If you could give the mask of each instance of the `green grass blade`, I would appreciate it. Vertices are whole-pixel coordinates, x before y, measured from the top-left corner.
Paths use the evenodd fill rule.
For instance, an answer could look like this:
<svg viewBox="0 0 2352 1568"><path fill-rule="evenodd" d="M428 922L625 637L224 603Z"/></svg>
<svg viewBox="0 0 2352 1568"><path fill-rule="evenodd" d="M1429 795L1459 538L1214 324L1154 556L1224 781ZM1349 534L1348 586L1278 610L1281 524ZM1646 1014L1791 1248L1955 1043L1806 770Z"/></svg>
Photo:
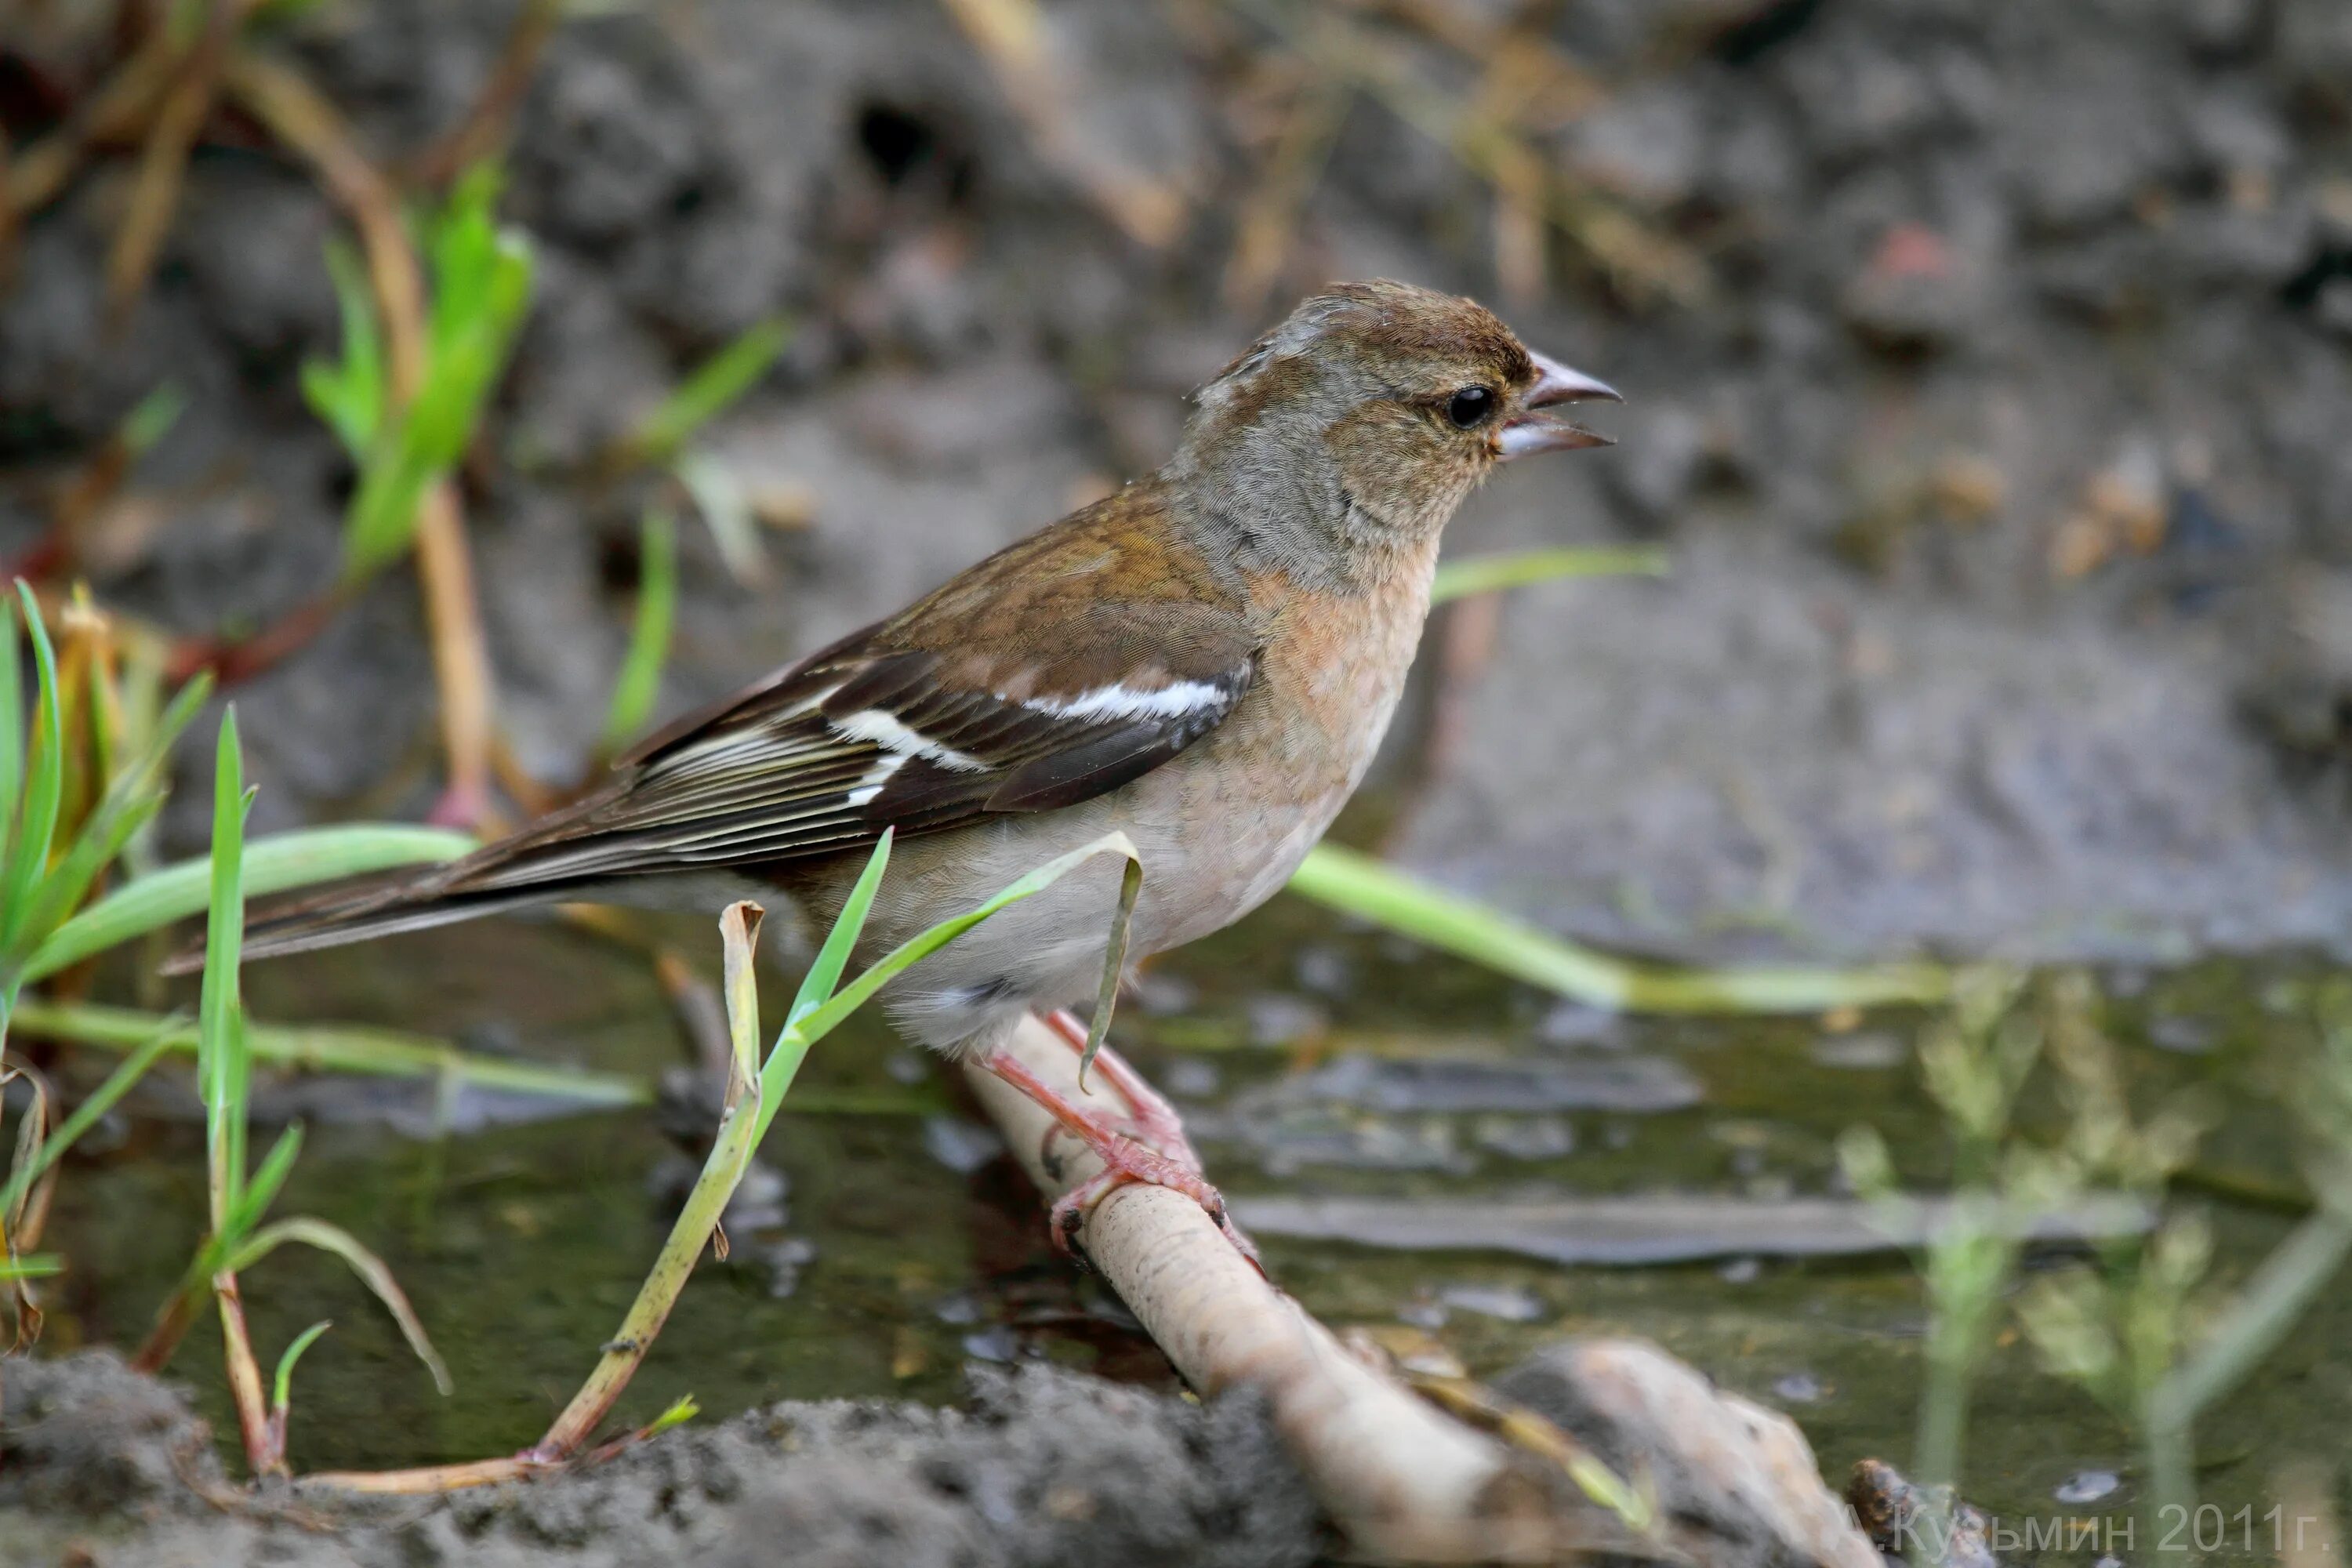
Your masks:
<svg viewBox="0 0 2352 1568"><path fill-rule="evenodd" d="M643 1430L640 1437L650 1437L695 1419L700 1413L700 1408L695 1397L689 1394L677 1399Z"/></svg>
<svg viewBox="0 0 2352 1568"><path fill-rule="evenodd" d="M156 385L135 405L118 427L115 437L127 456L135 458L145 454L163 439L176 424L186 407L187 398L176 384L168 381Z"/></svg>
<svg viewBox="0 0 2352 1568"><path fill-rule="evenodd" d="M435 1037L359 1026L262 1025L248 1021L245 1035L252 1058L291 1068L427 1080L452 1079L476 1088L571 1100L584 1106L613 1107L652 1104L655 1084L647 1078L468 1053ZM194 1055L200 1040L195 1027L184 1024L174 1027L153 1013L90 1004L50 1002L36 998L19 1003L15 1025L24 1034L119 1051L138 1047L163 1027L164 1047L176 1055Z"/></svg>
<svg viewBox="0 0 2352 1568"><path fill-rule="evenodd" d="M455 858L477 847L473 837L449 830L397 825L358 825L277 834L253 842L245 851L245 890L249 897L258 897L355 875ZM212 869L208 859L184 862L131 881L66 921L39 946L26 965L25 978L36 980L207 908Z"/></svg>
<svg viewBox="0 0 2352 1568"><path fill-rule="evenodd" d="M1700 969L1643 964L1616 959L1563 939L1353 851L1326 844L1311 852L1289 884L1289 890L1330 908L1361 918L1501 973L1596 1006L1627 1011L1682 1014L1813 1012L1836 1007L1935 1002L1948 990L1948 975L1931 964L1895 964L1851 968L1765 965Z"/></svg>
<svg viewBox="0 0 2352 1568"><path fill-rule="evenodd" d="M895 828L889 828L879 837L867 863L802 984L788 1012L785 1027L791 1029L835 994L866 919L889 860L895 837Z"/></svg>
<svg viewBox="0 0 2352 1568"><path fill-rule="evenodd" d="M1489 554L1440 563L1432 584L1431 600L1433 605L1468 595L1568 578L1625 574L1664 576L1670 569L1670 553L1659 548L1564 547Z"/></svg>
<svg viewBox="0 0 2352 1568"><path fill-rule="evenodd" d="M294 1370L300 1358L320 1336L331 1327L331 1320L322 1320L307 1328L291 1342L278 1362L273 1380L273 1409L282 1415L290 1409L290 1385Z"/></svg>
<svg viewBox="0 0 2352 1568"><path fill-rule="evenodd" d="M132 1088L172 1047L170 1036L175 1020L150 1032L125 1060L50 1133L32 1158L14 1172L5 1187L0 1187L0 1216L15 1213L34 1183Z"/></svg>
<svg viewBox="0 0 2352 1568"><path fill-rule="evenodd" d="M653 711L671 640L677 593L676 519L665 509L654 508L646 511L641 526L640 579L631 638L611 700L604 735L604 750L617 754L645 727Z"/></svg>
<svg viewBox="0 0 2352 1568"><path fill-rule="evenodd" d="M21 1280L57 1276L63 1272L63 1261L58 1256L48 1254L36 1254L11 1258L0 1257L0 1283L11 1283Z"/></svg>
<svg viewBox="0 0 2352 1568"><path fill-rule="evenodd" d="M33 946L36 954L99 876L163 802L163 771L171 747L209 694L210 678L201 675L183 689L159 721L148 744L130 766L115 773L71 846L39 886L21 939Z"/></svg>
<svg viewBox="0 0 2352 1568"><path fill-rule="evenodd" d="M1117 855L1133 862L1140 858L1126 835L1113 831L1026 873L979 907L935 925L906 942L782 1033L762 1070L760 1120L751 1142L754 1148L763 1139L808 1048L854 1014L889 980L1008 906L1041 892L1086 862L1103 855Z"/></svg>
<svg viewBox="0 0 2352 1568"><path fill-rule="evenodd" d="M382 1259L340 1226L309 1216L297 1216L265 1226L228 1254L224 1265L232 1273L241 1273L287 1243L302 1244L341 1258L393 1317L414 1353L427 1369L438 1392L446 1397L455 1389L446 1366L432 1344L405 1294Z"/></svg>
<svg viewBox="0 0 2352 1568"><path fill-rule="evenodd" d="M243 1037L239 980L243 923L242 855L243 826L250 798L244 786L236 710L232 703L224 713L216 748L209 908L199 1012L198 1079L206 1118L210 1215L214 1235L224 1235L245 1184L244 1138L248 1066Z"/></svg>
<svg viewBox="0 0 2352 1568"><path fill-rule="evenodd" d="M696 369L638 426L624 445L631 458L637 462L666 463L695 432L745 395L768 373L791 340L789 323L773 316L751 327Z"/></svg>
<svg viewBox="0 0 2352 1568"><path fill-rule="evenodd" d="M4 864L14 833L23 783L26 741L21 686L21 656L17 637L17 618L6 605L0 603L0 864Z"/></svg>
<svg viewBox="0 0 2352 1568"><path fill-rule="evenodd" d="M310 408L333 430L354 460L364 460L381 435L387 384L383 350L373 295L358 254L350 243L337 237L325 247L325 261L340 310L343 355L338 364L309 359L300 367L300 387Z"/></svg>
<svg viewBox="0 0 2352 1568"><path fill-rule="evenodd" d="M232 1241L251 1233L260 1223L287 1181L303 1143L303 1128L299 1122L285 1127L262 1162L246 1184L221 1235Z"/></svg>
<svg viewBox="0 0 2352 1568"><path fill-rule="evenodd" d="M30 743L25 754L25 777L14 837L0 878L0 954L14 952L19 934L25 931L30 901L46 867L60 805L63 768L59 698L53 650L30 587L20 581L17 586L26 632L34 648L37 679L37 703Z"/></svg>
<svg viewBox="0 0 2352 1568"><path fill-rule="evenodd" d="M2352 1247L2352 1215L2325 1206L2307 1218L2259 1264L2251 1277L2207 1331L2197 1351L2166 1375L2151 1396L2151 1405L2182 1428L2236 1386L2289 1334L2307 1307L2337 1274Z"/></svg>
<svg viewBox="0 0 2352 1568"><path fill-rule="evenodd" d="M1087 1075L1106 1037L1113 1016L1130 934L1132 914L1141 889L1143 875L1139 858L1129 858L1122 868L1120 892L1108 936L1105 959L1096 1005L1086 1040L1080 1051L1077 1073L1080 1092L1087 1089Z"/></svg>

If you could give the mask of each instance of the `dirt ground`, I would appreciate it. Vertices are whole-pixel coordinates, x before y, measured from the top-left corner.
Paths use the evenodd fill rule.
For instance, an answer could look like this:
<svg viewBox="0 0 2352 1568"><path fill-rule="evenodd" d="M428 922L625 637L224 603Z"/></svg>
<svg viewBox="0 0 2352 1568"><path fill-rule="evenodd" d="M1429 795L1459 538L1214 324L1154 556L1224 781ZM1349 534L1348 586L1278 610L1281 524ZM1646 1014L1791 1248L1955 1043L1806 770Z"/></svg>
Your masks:
<svg viewBox="0 0 2352 1568"><path fill-rule="evenodd" d="M1186 393L1315 282L1386 273L1487 298L1535 343L1623 387L1620 447L1508 475L1467 510L1450 550L1655 539L1675 555L1666 581L1552 584L1502 602L1490 658L1433 696L1459 730L1405 815L1397 848L1410 863L1579 936L1664 951L2175 955L2219 947L2343 943L2352 900L2345 770L2352 685L2352 16L2339 0L1577 0L1532 9L1595 88L1585 110L1535 140L1591 184L1591 202L1696 260L1687 299L1560 236L1545 296L1512 301L1497 285L1489 186L1375 91L1354 91L1263 299L1226 298L1234 237L1298 69L1248 4L1049 4L1054 115L1108 168L1184 194L1188 222L1160 248L1122 236L932 0L697 0L568 22L521 110L506 207L540 246L540 297L468 505L504 723L527 766L566 778L591 752L627 626L639 493L588 484L577 471L703 354L770 310L795 322L785 363L709 439L755 483L806 489L813 525L769 537L770 581L745 588L689 526L672 710L830 639L1167 453ZM188 412L134 481L160 524L119 518L89 561L99 597L192 633L268 618L332 576L346 465L298 395L296 367L336 332L320 247L339 220L297 170L233 138L201 149L156 280L123 332L101 329L102 255L131 169L117 158L25 227L0 308L0 559L38 535L53 485L160 381L189 393ZM812 1408L670 1441L585 1488L484 1523L471 1503L327 1542L278 1529L288 1562L555 1561L624 1516L731 1558L787 1521L839 1543L832 1561L878 1561L861 1498L926 1499L888 1562L1099 1561L1298 1562L1316 1550L1312 1519L1247 1411L1192 1409L1037 1373L984 1385L968 1414ZM263 829L338 814L415 815L432 799L432 685L415 589L395 573L301 655L237 691ZM381 152L418 146L465 112L504 31L506 5L355 4L324 9L289 45ZM165 1394L89 1363L10 1370L10 1413L79 1378L157 1436L183 1418ZM133 1499L214 1532L247 1530L173 1493L151 1452L99 1493L30 1496L61 1522ZM1399 30L1401 56L1445 94L1471 95L1480 68L1454 47ZM1114 1500L1036 1543L1008 1532L1066 1488ZM1166 1488L1087 1490L1111 1444ZM798 1442L811 1453L755 1480L741 1461ZM197 837L205 792L181 791L173 829Z"/></svg>
<svg viewBox="0 0 2352 1568"><path fill-rule="evenodd" d="M1261 1568L1309 1563L1325 1542L1312 1500L1256 1405L1244 1398L1204 1407L1044 1367L975 1370L971 1405L960 1410L845 1403L784 1405L659 1440L585 1475L460 1495L441 1505L404 1499L334 1510L284 1493L224 1510L202 1494L230 1495L206 1433L176 1394L100 1352L56 1361L10 1362L4 1376L11 1428L0 1444L0 1560L10 1568L73 1562L173 1568L266 1562L295 1568L462 1563L485 1568L688 1562L725 1568L788 1560L814 1567L975 1568L1130 1563Z"/></svg>

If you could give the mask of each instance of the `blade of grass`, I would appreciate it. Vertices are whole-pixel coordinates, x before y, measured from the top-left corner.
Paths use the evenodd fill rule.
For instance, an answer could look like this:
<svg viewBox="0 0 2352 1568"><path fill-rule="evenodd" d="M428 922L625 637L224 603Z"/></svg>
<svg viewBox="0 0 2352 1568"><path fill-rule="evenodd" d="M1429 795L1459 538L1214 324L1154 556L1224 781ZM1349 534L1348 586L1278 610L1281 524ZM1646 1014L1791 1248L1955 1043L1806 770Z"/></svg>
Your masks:
<svg viewBox="0 0 2352 1568"><path fill-rule="evenodd" d="M290 1416L290 1394L293 1372L301 1356L331 1325L331 1321L322 1320L308 1327L290 1342L278 1362L272 1382L272 1397L268 1424L268 1452L265 1473L286 1474L286 1453Z"/></svg>
<svg viewBox="0 0 2352 1568"><path fill-rule="evenodd" d="M363 1027L248 1025L245 1027L247 1046L252 1058L281 1066L371 1076L433 1080L448 1078L479 1089L541 1095L597 1107L652 1104L655 1086L647 1078L474 1054L430 1037ZM19 1005L18 1026L28 1035L116 1050L132 1048L154 1037L173 1054L194 1055L198 1044L198 1030L185 1024L177 1026L152 1013L98 1005L28 1000Z"/></svg>
<svg viewBox="0 0 2352 1568"><path fill-rule="evenodd" d="M478 842L470 836L445 829L394 825L361 825L290 832L259 839L245 850L245 890L257 897L374 871L450 859L471 850ZM63 923L37 949L24 969L26 980L36 980L206 908L210 893L211 862L202 859L183 862L128 883Z"/></svg>
<svg viewBox="0 0 2352 1568"><path fill-rule="evenodd" d="M1663 1013L1784 1013L1937 1001L1946 993L1949 978L1942 968L1928 964L1895 964L1850 968L1764 965L1699 969L1643 964L1615 959L1560 938L1350 850L1326 844L1311 852L1287 886L1290 891L1558 994L1606 1009Z"/></svg>
<svg viewBox="0 0 2352 1568"><path fill-rule="evenodd" d="M762 1070L763 1098L754 1146L762 1139L807 1049L855 1013L890 979L1005 908L1045 890L1082 864L1104 855L1118 855L1133 863L1140 858L1126 835L1113 831L1030 871L976 909L932 926L884 956L844 989L809 1011L783 1031Z"/></svg>
<svg viewBox="0 0 2352 1568"><path fill-rule="evenodd" d="M758 999L754 966L759 906L741 900L723 910L720 921L730 1029L737 1064L719 1130L701 1172L614 1336L608 1341L593 1370L538 1443L522 1457L534 1463L562 1462L573 1457L601 1426L649 1351L721 1220L766 1125L762 1103L769 1091L768 1072L757 1065ZM788 1026L772 1056L780 1055L793 1032Z"/></svg>
<svg viewBox="0 0 2352 1568"><path fill-rule="evenodd" d="M35 1238L23 1233L26 1227L25 1193L16 1191L14 1173L31 1168L45 1145L51 1098L45 1076L26 1067L11 1065L0 1058L0 1089L21 1079L30 1089L31 1101L20 1116L15 1146L9 1163L12 1200L0 1207L0 1254L32 1243Z"/></svg>
<svg viewBox="0 0 2352 1568"><path fill-rule="evenodd" d="M782 318L772 317L751 326L689 374L622 443L620 467L667 462L694 433L745 395L769 372L790 341L790 326Z"/></svg>
<svg viewBox="0 0 2352 1568"><path fill-rule="evenodd" d="M64 1120L29 1160L13 1173L5 1187L0 1187L0 1215L13 1215L36 1181L131 1089L171 1047L167 1027L152 1032L113 1072Z"/></svg>
<svg viewBox="0 0 2352 1568"><path fill-rule="evenodd" d="M246 1108L249 1066L245 1047L239 981L243 926L242 852L243 826L251 798L244 784L235 704L224 712L216 747L210 897L199 1014L198 1079L205 1113L211 1226L215 1236L226 1234L227 1220L244 1189Z"/></svg>
<svg viewBox="0 0 2352 1568"><path fill-rule="evenodd" d="M56 1276L63 1272L63 1260L55 1255L36 1254L11 1258L0 1258L0 1282L9 1282Z"/></svg>
<svg viewBox="0 0 2352 1568"><path fill-rule="evenodd" d="M33 890L45 871L59 806L63 779L63 758L58 689L54 653L31 588L20 581L16 585L26 631L34 649L37 670L37 701L31 742L25 753L25 776L19 813L4 868L0 868L0 953L11 951L25 924Z"/></svg>
<svg viewBox="0 0 2352 1568"><path fill-rule="evenodd" d="M325 261L338 302L341 326L342 353L341 361L305 360L300 368L300 388L310 407L334 431L354 461L365 460L382 432L388 373L373 298L360 255L348 242L336 237L326 244Z"/></svg>
<svg viewBox="0 0 2352 1568"><path fill-rule="evenodd" d="M107 866L112 863L128 841L162 806L164 792L161 780L170 748L210 692L210 678L201 675L185 685L159 721L148 745L131 765L115 773L71 845L39 886L22 936L35 944L36 955Z"/></svg>
<svg viewBox="0 0 2352 1568"><path fill-rule="evenodd" d="M1565 547L1490 554L1440 563L1430 589L1433 605L1468 595L1562 579L1623 574L1664 576L1670 569L1670 554L1664 549Z"/></svg>
<svg viewBox="0 0 2352 1568"><path fill-rule="evenodd" d="M331 1320L321 1320L306 1329L290 1342L278 1362L273 1379L273 1418L281 1424L290 1406L290 1387L293 1371L302 1355L331 1325Z"/></svg>
<svg viewBox="0 0 2352 1568"><path fill-rule="evenodd" d="M2152 1394L2150 1406L2159 1421L2180 1429L2221 1395L2237 1387L2293 1328L2305 1308L2336 1273L2352 1247L2352 1215L2325 1206L2306 1219L2262 1261L2219 1321L2212 1325L2195 1354L2173 1369Z"/></svg>
<svg viewBox="0 0 2352 1568"><path fill-rule="evenodd" d="M1143 873L1139 858L1130 856L1122 868L1120 890L1108 937L1105 961L1096 1005L1077 1065L1077 1081L1081 1093L1087 1091L1086 1075L1102 1046L1112 1020L1130 934L1132 915L1141 889Z"/></svg>
<svg viewBox="0 0 2352 1568"><path fill-rule="evenodd" d="M426 1368L440 1394L446 1397L455 1389L448 1370L433 1345L404 1291L381 1258L341 1227L309 1215L275 1221L253 1233L229 1254L225 1272L241 1274L288 1243L302 1244L341 1258L392 1316L415 1356Z"/></svg>
<svg viewBox="0 0 2352 1568"><path fill-rule="evenodd" d="M671 638L677 595L676 520L666 509L649 508L642 521L639 586L630 642L613 693L604 732L604 751L617 754L645 727L654 709Z"/></svg>
<svg viewBox="0 0 2352 1568"><path fill-rule="evenodd" d="M0 603L0 864L5 864L5 853L13 837L24 779L26 738L21 684L21 657L17 637L17 617L5 603Z"/></svg>
<svg viewBox="0 0 2352 1568"><path fill-rule="evenodd" d="M804 977L786 1016L786 1029L798 1024L818 1006L834 995L866 919L887 865L895 840L895 827L884 831L826 939Z"/></svg>
<svg viewBox="0 0 2352 1568"><path fill-rule="evenodd" d="M220 1234L220 1241L232 1244L254 1231L268 1210L289 1175L303 1142L303 1129L299 1122L286 1127L255 1172L247 1182Z"/></svg>

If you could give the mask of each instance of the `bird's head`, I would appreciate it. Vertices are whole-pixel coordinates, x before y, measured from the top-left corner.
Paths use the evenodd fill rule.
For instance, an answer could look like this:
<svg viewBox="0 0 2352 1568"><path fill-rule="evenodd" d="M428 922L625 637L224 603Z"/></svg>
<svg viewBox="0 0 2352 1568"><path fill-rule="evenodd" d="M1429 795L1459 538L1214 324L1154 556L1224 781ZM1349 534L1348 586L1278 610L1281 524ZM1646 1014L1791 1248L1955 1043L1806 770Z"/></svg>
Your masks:
<svg viewBox="0 0 2352 1568"><path fill-rule="evenodd" d="M1538 454L1612 444L1550 410L1585 399L1622 400L1608 384L1530 349L1488 310L1469 300L1390 280L1339 284L1307 300L1200 392L1179 461L1239 500L1351 510L1344 532L1423 538L1442 528L1465 496L1500 463Z"/></svg>

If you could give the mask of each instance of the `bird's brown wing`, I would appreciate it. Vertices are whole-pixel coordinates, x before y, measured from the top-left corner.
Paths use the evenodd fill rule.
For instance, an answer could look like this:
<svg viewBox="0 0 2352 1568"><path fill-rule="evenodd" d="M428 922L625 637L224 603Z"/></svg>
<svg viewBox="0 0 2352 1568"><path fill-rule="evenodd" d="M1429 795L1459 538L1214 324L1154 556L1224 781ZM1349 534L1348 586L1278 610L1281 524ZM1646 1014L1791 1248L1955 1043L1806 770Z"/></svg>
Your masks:
<svg viewBox="0 0 2352 1568"><path fill-rule="evenodd" d="M1255 675L1257 643L1238 611L1193 602L1154 599L1070 605L1052 626L1026 626L1016 639L975 636L960 646L908 646L923 627L901 619L862 632L668 728L623 761L620 776L602 792L451 868L444 894L492 894L646 874L763 865L869 846L885 830L931 832L992 815L1046 810L1079 803L1143 775L1213 730L1239 702Z"/></svg>

